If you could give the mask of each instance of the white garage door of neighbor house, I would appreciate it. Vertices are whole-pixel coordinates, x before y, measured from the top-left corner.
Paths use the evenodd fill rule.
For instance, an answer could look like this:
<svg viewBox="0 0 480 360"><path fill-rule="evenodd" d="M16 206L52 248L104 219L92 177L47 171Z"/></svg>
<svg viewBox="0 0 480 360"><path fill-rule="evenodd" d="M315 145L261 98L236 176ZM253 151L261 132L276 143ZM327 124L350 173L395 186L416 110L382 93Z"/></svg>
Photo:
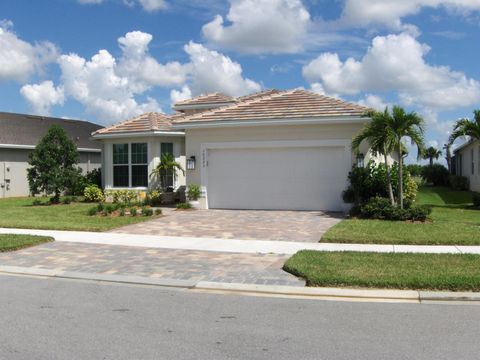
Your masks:
<svg viewBox="0 0 480 360"><path fill-rule="evenodd" d="M207 192L209 207L223 209L304 210L319 210L342 211L342 199L341 194L345 187L348 170L345 164L345 147L317 147L252 148L244 149L208 149L207 186Z"/></svg>

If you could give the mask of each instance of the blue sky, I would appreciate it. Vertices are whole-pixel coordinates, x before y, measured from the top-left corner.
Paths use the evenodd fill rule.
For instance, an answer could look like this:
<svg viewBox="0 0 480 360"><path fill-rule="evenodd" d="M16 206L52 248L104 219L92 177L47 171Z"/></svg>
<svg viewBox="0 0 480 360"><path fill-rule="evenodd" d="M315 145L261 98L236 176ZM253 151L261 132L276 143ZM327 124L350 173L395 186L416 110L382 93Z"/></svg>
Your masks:
<svg viewBox="0 0 480 360"><path fill-rule="evenodd" d="M428 123L428 143L438 146L443 144L454 120L460 117L471 117L473 108L480 108L480 69L479 65L480 0L349 0L337 1L315 0L67 0L1 0L0 9L0 110L85 119L108 125L146 111L170 111L171 102L211 91L221 91L235 96L267 88L303 88L380 108L389 105L398 104L423 115Z"/></svg>

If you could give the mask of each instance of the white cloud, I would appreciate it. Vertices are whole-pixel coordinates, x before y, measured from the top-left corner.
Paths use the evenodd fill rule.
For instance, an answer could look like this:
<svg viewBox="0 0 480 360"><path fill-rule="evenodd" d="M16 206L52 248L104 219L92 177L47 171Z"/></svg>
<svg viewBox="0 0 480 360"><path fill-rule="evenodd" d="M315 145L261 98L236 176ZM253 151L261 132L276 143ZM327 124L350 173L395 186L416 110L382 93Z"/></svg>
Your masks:
<svg viewBox="0 0 480 360"><path fill-rule="evenodd" d="M229 23L225 25L225 20L221 15L217 15L211 22L203 26L203 35L209 41L217 45L245 53L294 53L302 51L311 22L309 13L300 0L231 0L231 5L226 18Z"/></svg>
<svg viewBox="0 0 480 360"><path fill-rule="evenodd" d="M480 2L477 0L391 0L387 1L383 0L346 0L340 21L344 26L354 26L367 27L373 25L379 25L396 30L405 29L409 26L402 23L402 18L419 13L424 8L436 8L443 7L449 10L464 12L480 10Z"/></svg>
<svg viewBox="0 0 480 360"><path fill-rule="evenodd" d="M174 90L176 89L171 90L170 95L171 103L174 104L181 101L189 99L193 96L192 95L190 88L186 85L184 85L181 90Z"/></svg>
<svg viewBox="0 0 480 360"><path fill-rule="evenodd" d="M13 80L21 82L25 81L34 74L42 71L45 65L54 61L58 55L58 51L54 44L47 42L43 42L31 44L19 38L11 29L13 23L6 21L0 22L0 81Z"/></svg>
<svg viewBox="0 0 480 360"><path fill-rule="evenodd" d="M242 76L242 68L240 64L231 60L230 58L216 51L210 50L204 46L190 41L184 48L190 58L190 82L189 87L194 95L218 91L233 96L237 96L258 91L262 88L258 83Z"/></svg>
<svg viewBox="0 0 480 360"><path fill-rule="evenodd" d="M413 36L406 33L397 35L379 36L373 39L372 45L361 60L350 58L342 62L337 53L324 53L303 67L303 75L311 83L320 83L327 93L333 93L353 95L363 92L397 92L401 102L405 105L416 105L428 108L449 109L457 107L474 105L480 101L480 84L477 80L469 78L461 72L453 71L448 66L436 66L428 64L425 60L425 56L430 49L427 45L419 43Z"/></svg>
<svg viewBox="0 0 480 360"><path fill-rule="evenodd" d="M364 98L357 102L361 105L366 106L375 110L380 111L384 111L386 107L392 108L391 107L393 106L391 104L387 103L379 96L371 94L366 94Z"/></svg>
<svg viewBox="0 0 480 360"><path fill-rule="evenodd" d="M137 4L141 6L145 11L152 13L157 11L164 10L168 8L168 3L164 0L123 0L124 4L131 7L135 6Z"/></svg>
<svg viewBox="0 0 480 360"><path fill-rule="evenodd" d="M164 65L157 62L148 52L148 47L153 38L151 34L138 31L132 31L117 40L122 50L122 56L119 62L118 69L123 76L128 77L137 92L141 92L153 86L169 86L180 85L185 82L187 72L187 68L178 62L171 62Z"/></svg>
<svg viewBox="0 0 480 360"><path fill-rule="evenodd" d="M63 87L55 87L52 81L47 80L39 84L28 84L23 86L20 91L23 97L28 101L31 106L33 111L37 114L42 115L49 115L51 107L59 104L63 104L64 100L64 92Z"/></svg>

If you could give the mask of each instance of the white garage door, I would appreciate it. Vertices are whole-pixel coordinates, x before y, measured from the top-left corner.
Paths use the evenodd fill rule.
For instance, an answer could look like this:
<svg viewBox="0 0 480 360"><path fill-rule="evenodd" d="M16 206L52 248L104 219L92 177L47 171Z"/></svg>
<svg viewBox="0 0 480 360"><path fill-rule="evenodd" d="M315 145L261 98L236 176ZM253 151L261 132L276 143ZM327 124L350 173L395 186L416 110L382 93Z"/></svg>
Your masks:
<svg viewBox="0 0 480 360"><path fill-rule="evenodd" d="M343 209L341 195L346 185L347 169L345 162L345 149L341 147L320 147L302 147L231 149L208 149L207 186L209 208L232 209L319 210L339 211Z"/></svg>

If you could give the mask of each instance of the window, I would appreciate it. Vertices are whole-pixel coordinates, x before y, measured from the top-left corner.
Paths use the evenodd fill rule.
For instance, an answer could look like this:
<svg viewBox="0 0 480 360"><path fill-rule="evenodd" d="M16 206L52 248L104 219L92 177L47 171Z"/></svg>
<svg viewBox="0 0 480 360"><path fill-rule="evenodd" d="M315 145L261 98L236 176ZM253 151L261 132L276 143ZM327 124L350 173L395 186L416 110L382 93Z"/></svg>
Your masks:
<svg viewBox="0 0 480 360"><path fill-rule="evenodd" d="M161 175L165 182L164 186L167 187L174 187L174 179L173 172L171 171L167 173L166 173L162 171ZM165 154L169 154L174 155L173 150L173 143L161 143L161 155Z"/></svg>
<svg viewBox="0 0 480 360"><path fill-rule="evenodd" d="M147 143L133 143L131 144L113 144L113 187L148 187L148 147Z"/></svg>
<svg viewBox="0 0 480 360"><path fill-rule="evenodd" d="M128 150L128 144L113 144L113 187L129 187L129 164L128 157L129 159Z"/></svg>
<svg viewBox="0 0 480 360"><path fill-rule="evenodd" d="M475 172L474 154L474 150L472 148L470 153L471 157L471 174L473 175L475 174L474 170Z"/></svg>
<svg viewBox="0 0 480 360"><path fill-rule="evenodd" d="M358 153L356 157L356 167L361 168L365 167L364 166L364 154L362 153Z"/></svg>
<svg viewBox="0 0 480 360"><path fill-rule="evenodd" d="M132 175L131 187L148 187L148 168L147 143L131 143L131 157Z"/></svg>

